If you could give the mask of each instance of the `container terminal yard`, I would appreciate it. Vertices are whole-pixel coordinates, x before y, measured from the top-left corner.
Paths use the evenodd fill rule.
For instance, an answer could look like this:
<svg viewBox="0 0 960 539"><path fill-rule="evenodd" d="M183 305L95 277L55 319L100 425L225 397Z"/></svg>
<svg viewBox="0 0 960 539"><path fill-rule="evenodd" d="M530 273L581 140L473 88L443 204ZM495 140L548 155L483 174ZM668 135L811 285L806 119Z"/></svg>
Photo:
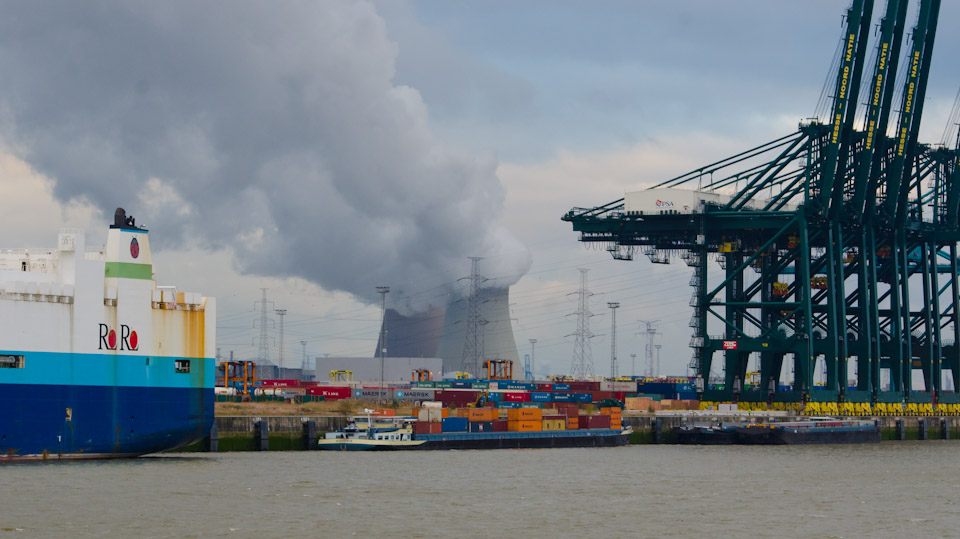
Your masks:
<svg viewBox="0 0 960 539"><path fill-rule="evenodd" d="M419 418L415 432L431 434L488 431L556 431L576 429L631 428L630 443L676 443L676 428L691 424L782 422L827 414L820 402L792 403L774 411L747 403L718 403L698 400L694 378L669 377L587 381L533 381L490 379L425 380L380 384L349 381L350 372L330 372L330 382L303 382L296 380L259 380L252 378L217 381L227 387L218 387L216 426L209 439L186 450L193 451L269 450L315 449L316 443L327 432L343 429L351 417L369 415ZM960 417L932 417L921 412L878 412L862 405L846 415L878 420L884 440L950 439L960 435ZM532 413L526 422L510 415L519 413ZM436 406L434 419L428 417L431 404Z"/></svg>
<svg viewBox="0 0 960 539"><path fill-rule="evenodd" d="M877 417L886 439L950 437L960 413L960 313L960 264L956 247L960 236L960 135L954 122L948 125L952 138L937 146L918 141L940 10L938 0L921 0L912 28L908 28L906 1L888 0L873 40L872 20L881 2L854 0L846 13L842 40L823 120L802 121L796 132L599 206L573 208L562 216L583 242L601 245L618 261L632 261L638 251L656 264L684 263L691 268L691 376L671 379L611 379L587 381L581 371L575 380L527 381L481 379L420 381L390 385L265 382L255 391L277 392L295 400L354 398L396 403L438 401L448 409L536 407L559 411L577 405L579 414L593 414L596 402L617 401L623 406L622 424L637 427L633 441L666 441L665 426L692 419L760 417L771 420L810 416Z"/></svg>

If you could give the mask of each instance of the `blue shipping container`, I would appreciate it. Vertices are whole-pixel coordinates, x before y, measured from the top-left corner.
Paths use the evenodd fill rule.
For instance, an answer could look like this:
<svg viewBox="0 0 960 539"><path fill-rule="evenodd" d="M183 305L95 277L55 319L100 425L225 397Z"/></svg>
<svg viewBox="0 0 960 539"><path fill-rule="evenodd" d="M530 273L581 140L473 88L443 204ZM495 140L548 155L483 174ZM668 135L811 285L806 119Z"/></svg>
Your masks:
<svg viewBox="0 0 960 539"><path fill-rule="evenodd" d="M524 403L520 402L501 402L498 404L498 408L521 408Z"/></svg>
<svg viewBox="0 0 960 539"><path fill-rule="evenodd" d="M570 393L553 393L553 402L575 402L574 394Z"/></svg>
<svg viewBox="0 0 960 539"><path fill-rule="evenodd" d="M679 394L679 392L690 392L695 391L693 384L689 383L676 383L676 390Z"/></svg>
<svg viewBox="0 0 960 539"><path fill-rule="evenodd" d="M529 394L532 402L551 402L551 393L547 392L533 392Z"/></svg>
<svg viewBox="0 0 960 539"><path fill-rule="evenodd" d="M469 422L469 432L493 432L492 422Z"/></svg>
<svg viewBox="0 0 960 539"><path fill-rule="evenodd" d="M513 390L528 391L535 391L537 388L536 384L532 383L509 382L505 383L501 383L497 385L499 389Z"/></svg>
<svg viewBox="0 0 960 539"><path fill-rule="evenodd" d="M677 390L676 389L677 384L664 382L648 382L639 384L638 392L649 394L659 394L665 399L676 399Z"/></svg>
<svg viewBox="0 0 960 539"><path fill-rule="evenodd" d="M690 391L678 392L678 399L683 400L696 400L699 398L696 392Z"/></svg>
<svg viewBox="0 0 960 539"><path fill-rule="evenodd" d="M590 393L575 393L574 397L578 403L593 403L593 395Z"/></svg>
<svg viewBox="0 0 960 539"><path fill-rule="evenodd" d="M468 428L468 418L452 417L442 418L442 432L466 432Z"/></svg>
<svg viewBox="0 0 960 539"><path fill-rule="evenodd" d="M502 394L498 392L489 392L487 395L488 401L493 402L498 402L501 400Z"/></svg>
<svg viewBox="0 0 960 539"><path fill-rule="evenodd" d="M553 391L570 391L570 384L564 383L557 383L553 384Z"/></svg>

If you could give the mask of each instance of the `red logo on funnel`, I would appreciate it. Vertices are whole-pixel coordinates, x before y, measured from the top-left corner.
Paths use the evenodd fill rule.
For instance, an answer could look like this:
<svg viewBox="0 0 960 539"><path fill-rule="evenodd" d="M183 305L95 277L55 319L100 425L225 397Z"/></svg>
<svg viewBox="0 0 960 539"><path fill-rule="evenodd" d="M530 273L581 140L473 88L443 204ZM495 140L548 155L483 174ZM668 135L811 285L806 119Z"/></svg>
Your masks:
<svg viewBox="0 0 960 539"><path fill-rule="evenodd" d="M130 253L133 259L138 258L140 250L137 238L132 238L130 245Z"/></svg>

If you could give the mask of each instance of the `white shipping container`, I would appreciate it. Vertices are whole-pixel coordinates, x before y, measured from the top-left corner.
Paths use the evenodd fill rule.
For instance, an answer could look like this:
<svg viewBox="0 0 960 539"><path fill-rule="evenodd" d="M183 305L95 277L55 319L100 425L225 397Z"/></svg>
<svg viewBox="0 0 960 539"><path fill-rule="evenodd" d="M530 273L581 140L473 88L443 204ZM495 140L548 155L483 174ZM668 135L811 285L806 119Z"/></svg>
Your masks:
<svg viewBox="0 0 960 539"><path fill-rule="evenodd" d="M700 211L700 206L703 202L722 205L732 201L732 196L718 193L674 188L660 188L649 190L627 192L624 196L625 210L628 214L637 215L652 215L691 214ZM756 209L758 205L757 201L752 200L743 206L750 209ZM791 211L794 207L784 208Z"/></svg>
<svg viewBox="0 0 960 539"><path fill-rule="evenodd" d="M418 413L418 420L422 421L435 422L442 422L442 409L438 408L421 408Z"/></svg>
<svg viewBox="0 0 960 539"><path fill-rule="evenodd" d="M695 212L700 199L706 194L691 190L671 188L661 188L649 190L628 192L624 196L625 210L628 214L649 215L672 214L689 214ZM717 195L710 195L713 199Z"/></svg>
<svg viewBox="0 0 960 539"><path fill-rule="evenodd" d="M600 391L619 392L624 392L633 393L637 392L637 386L636 382L631 382L619 381L615 382L609 381L600 382Z"/></svg>

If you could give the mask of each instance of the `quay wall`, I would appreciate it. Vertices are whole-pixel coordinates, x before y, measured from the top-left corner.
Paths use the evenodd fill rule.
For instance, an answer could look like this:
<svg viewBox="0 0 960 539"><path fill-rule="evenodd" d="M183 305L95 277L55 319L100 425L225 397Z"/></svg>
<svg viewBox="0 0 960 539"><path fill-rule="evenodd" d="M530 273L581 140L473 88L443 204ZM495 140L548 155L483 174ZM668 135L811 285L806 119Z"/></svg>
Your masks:
<svg viewBox="0 0 960 539"><path fill-rule="evenodd" d="M316 438L322 438L326 432L342 429L347 424L344 416L221 416L216 418L216 441L214 445L219 452L232 451L257 451L264 447L270 450L308 450L304 426L306 421L314 421ZM804 418L761 413L709 415L702 413L694 417L683 415L623 415L623 425L634 428L631 444L673 443L673 429L684 423L696 422L702 423L799 420ZM885 416L872 418L858 417L850 419L873 419L880 422L883 440L931 440L960 438L960 417L898 417ZM204 441L175 451L190 452L202 452L211 450L211 440L208 436ZM260 440L257 422L263 420L267 426L268 439L265 443Z"/></svg>

